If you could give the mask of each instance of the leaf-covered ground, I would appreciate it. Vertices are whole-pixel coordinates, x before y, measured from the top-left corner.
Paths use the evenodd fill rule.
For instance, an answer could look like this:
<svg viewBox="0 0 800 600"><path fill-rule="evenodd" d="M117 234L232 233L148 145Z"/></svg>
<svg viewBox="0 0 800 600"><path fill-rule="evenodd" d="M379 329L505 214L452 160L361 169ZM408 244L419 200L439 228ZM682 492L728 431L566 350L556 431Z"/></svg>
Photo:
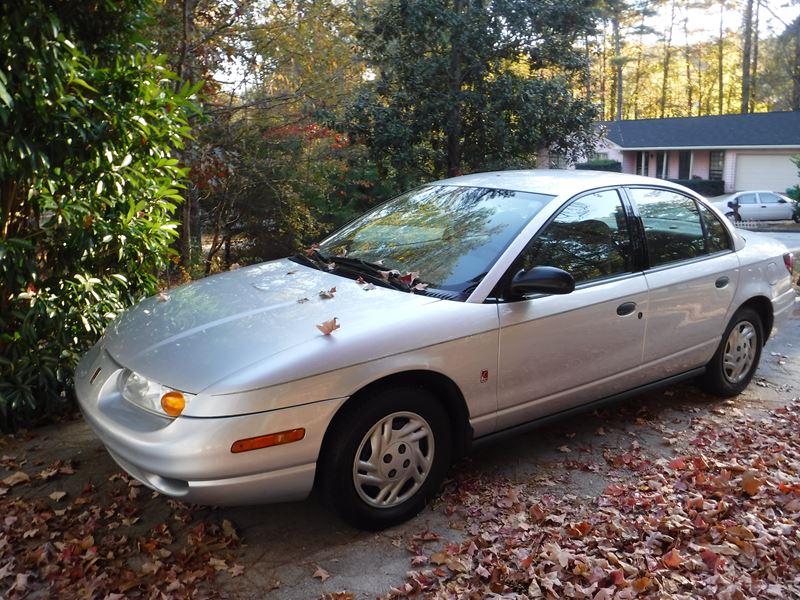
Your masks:
<svg viewBox="0 0 800 600"><path fill-rule="evenodd" d="M39 466L27 458L3 454L0 464L8 475L0 481L0 598L93 598L113 600L124 598L219 598L221 593L215 581L220 571L234 577L242 573L243 567L235 562L239 537L230 520L218 521L208 509L194 510L187 505L160 497L156 500L168 509L158 518L150 517L143 523L142 515L154 499L151 491L122 473L115 474L98 489L94 484L81 482L80 465L59 461Z"/></svg>
<svg viewBox="0 0 800 600"><path fill-rule="evenodd" d="M566 468L602 471L611 483L593 500L560 493L557 485L523 484L466 473L456 478L442 498L442 509L449 515L451 527L465 531L463 541L443 544L436 533L418 534L410 546L412 568L403 584L392 589L384 598L585 598L594 600L633 598L717 598L721 600L752 598L800 598L800 401L796 400L763 416L748 416L729 402L706 417L693 418L690 428L682 431L658 424L665 444L673 447L669 457L658 456L634 439L628 448L603 451L604 465L565 459ZM566 445L560 449L567 457L573 450Z"/></svg>

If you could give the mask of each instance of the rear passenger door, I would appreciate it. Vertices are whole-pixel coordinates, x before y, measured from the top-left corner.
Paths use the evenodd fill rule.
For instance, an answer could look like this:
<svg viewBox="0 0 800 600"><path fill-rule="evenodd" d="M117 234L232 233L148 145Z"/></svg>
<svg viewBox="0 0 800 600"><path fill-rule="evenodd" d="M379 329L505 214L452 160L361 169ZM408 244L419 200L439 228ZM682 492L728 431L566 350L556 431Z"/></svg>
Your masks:
<svg viewBox="0 0 800 600"><path fill-rule="evenodd" d="M634 203L644 229L647 261L645 277L649 291L649 308L644 341L643 368L654 378L666 377L704 365L712 356L720 340L725 325L724 321L733 298L739 277L739 262L726 229L713 213L695 199L674 190L637 187L626 190Z"/></svg>

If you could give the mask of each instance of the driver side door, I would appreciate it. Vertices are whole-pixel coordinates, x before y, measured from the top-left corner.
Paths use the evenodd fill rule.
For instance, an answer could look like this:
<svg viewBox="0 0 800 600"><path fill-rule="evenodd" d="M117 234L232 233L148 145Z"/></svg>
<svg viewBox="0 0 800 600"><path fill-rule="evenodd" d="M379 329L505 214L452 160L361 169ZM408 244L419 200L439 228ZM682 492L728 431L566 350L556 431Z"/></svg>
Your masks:
<svg viewBox="0 0 800 600"><path fill-rule="evenodd" d="M498 429L502 429L634 387L642 358L648 301L647 285L643 274L636 264L630 237L630 220L617 189L606 189L581 196L569 202L535 237L515 264L515 269L544 265L558 267L570 272L576 280L576 290L566 295L535 295L499 305L500 339L498 374Z"/></svg>

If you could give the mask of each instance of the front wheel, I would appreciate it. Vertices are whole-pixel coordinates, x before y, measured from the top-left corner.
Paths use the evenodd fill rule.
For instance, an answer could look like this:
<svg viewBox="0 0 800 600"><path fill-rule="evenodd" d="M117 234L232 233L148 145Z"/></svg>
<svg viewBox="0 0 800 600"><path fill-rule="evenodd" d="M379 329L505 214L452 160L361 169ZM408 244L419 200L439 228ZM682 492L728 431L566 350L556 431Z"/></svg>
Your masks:
<svg viewBox="0 0 800 600"><path fill-rule="evenodd" d="M452 451L452 434L446 413L437 398L427 390L410 387L398 387L383 390L365 397L344 414L331 433L320 460L322 493L346 521L358 528L370 530L382 529L407 520L420 511L437 491L450 463Z"/></svg>
<svg viewBox="0 0 800 600"><path fill-rule="evenodd" d="M734 315L724 333L719 347L707 365L705 374L700 381L702 388L709 393L723 397L729 397L741 393L751 381L759 362L764 340L763 327L760 316L752 308L742 308Z"/></svg>

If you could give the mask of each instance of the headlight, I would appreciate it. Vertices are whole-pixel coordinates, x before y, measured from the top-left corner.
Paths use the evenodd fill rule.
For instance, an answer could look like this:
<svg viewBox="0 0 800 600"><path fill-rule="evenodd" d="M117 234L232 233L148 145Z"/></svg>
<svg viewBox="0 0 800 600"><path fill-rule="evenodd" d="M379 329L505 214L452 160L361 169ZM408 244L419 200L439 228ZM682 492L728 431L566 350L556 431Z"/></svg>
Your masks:
<svg viewBox="0 0 800 600"><path fill-rule="evenodd" d="M180 415L192 396L154 382L133 371L126 369L120 376L120 391L123 398L132 403L146 410L162 415L166 415L174 418Z"/></svg>

